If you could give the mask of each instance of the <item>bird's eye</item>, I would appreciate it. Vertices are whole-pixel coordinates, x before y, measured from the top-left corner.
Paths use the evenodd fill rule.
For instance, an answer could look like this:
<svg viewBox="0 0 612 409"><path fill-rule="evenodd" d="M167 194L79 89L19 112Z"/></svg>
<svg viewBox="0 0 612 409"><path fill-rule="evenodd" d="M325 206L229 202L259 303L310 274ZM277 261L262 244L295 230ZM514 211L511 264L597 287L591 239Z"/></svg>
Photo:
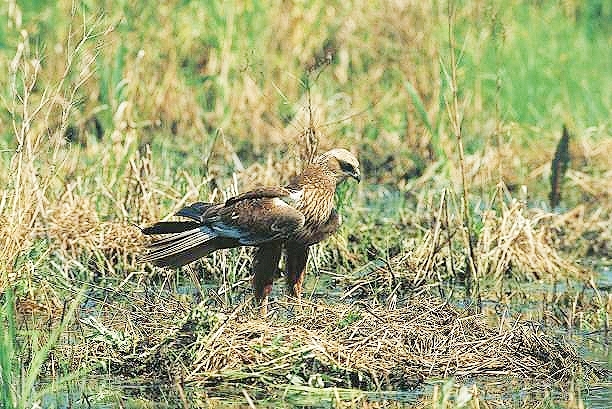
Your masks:
<svg viewBox="0 0 612 409"><path fill-rule="evenodd" d="M349 173L353 173L354 171L354 167L350 163L342 161L340 161L340 166L343 172Z"/></svg>

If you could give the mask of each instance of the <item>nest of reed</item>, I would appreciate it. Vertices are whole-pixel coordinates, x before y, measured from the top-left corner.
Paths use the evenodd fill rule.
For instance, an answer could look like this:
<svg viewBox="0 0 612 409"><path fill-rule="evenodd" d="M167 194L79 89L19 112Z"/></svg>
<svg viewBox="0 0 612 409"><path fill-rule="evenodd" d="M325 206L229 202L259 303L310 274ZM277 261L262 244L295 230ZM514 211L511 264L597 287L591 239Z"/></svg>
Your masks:
<svg viewBox="0 0 612 409"><path fill-rule="evenodd" d="M438 298L423 295L404 300L403 306L393 309L368 304L364 302L326 304L322 302L278 302L275 308L276 316L264 320L255 316L248 300L225 312L216 311L203 303L191 308L183 301L158 293L153 298L133 297L130 306L119 311L112 307L112 297L107 296L103 310L78 320L80 325L56 351L78 366L98 365L102 373L132 377L153 377L198 387L246 383L263 387L284 384L323 387L332 386L370 390L405 389L418 385L428 378L447 377L506 376L550 382L564 382L576 376L596 379L602 373L581 358L571 344L545 333L536 323L500 319L496 326L488 325L483 316L459 309Z"/></svg>

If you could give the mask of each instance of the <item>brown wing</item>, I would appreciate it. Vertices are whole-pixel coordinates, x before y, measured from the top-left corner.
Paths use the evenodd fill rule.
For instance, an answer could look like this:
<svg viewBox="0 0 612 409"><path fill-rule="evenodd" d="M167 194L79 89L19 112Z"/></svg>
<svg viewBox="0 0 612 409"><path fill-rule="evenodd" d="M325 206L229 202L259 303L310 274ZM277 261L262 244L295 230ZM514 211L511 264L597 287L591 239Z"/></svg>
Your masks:
<svg viewBox="0 0 612 409"><path fill-rule="evenodd" d="M286 188L282 187L266 187L264 188L260 188L249 191L228 199L225 204L225 206L230 206L244 200L268 198L289 198L293 192Z"/></svg>
<svg viewBox="0 0 612 409"><path fill-rule="evenodd" d="M177 215L191 219L187 222L161 222L142 230L146 234L165 234L164 238L154 242L147 248L141 260L148 261L161 266L180 266L205 256L219 249L247 245L256 245L285 239L304 225L304 215L273 194L273 189L248 192L238 197L228 200L225 204L195 203L180 210ZM290 192L280 187L276 192L283 195Z"/></svg>
<svg viewBox="0 0 612 409"><path fill-rule="evenodd" d="M278 197L244 197L237 201L232 201L213 211L207 211L206 218L201 222L209 227L219 236L237 239L243 245L254 245L286 238L304 225L304 215L293 207L289 205Z"/></svg>

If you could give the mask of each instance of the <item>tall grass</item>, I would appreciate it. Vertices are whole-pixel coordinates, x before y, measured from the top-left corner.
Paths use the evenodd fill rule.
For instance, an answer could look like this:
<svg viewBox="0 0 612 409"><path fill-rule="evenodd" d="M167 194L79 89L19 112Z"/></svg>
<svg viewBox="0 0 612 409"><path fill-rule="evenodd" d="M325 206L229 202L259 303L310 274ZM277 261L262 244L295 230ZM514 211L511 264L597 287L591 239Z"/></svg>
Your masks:
<svg viewBox="0 0 612 409"><path fill-rule="evenodd" d="M49 355L68 326L74 319L77 311L84 298L82 292L75 297L65 307L58 325L48 331L36 329L17 330L14 293L12 288L8 288L4 294L0 308L0 323L5 329L0 335L0 379L2 383L0 399L3 408L10 409L17 408L21 409L34 406L50 389L74 380L84 375L84 371L73 371L58 379L53 380L50 385L43 387L39 386L40 377L46 366Z"/></svg>
<svg viewBox="0 0 612 409"><path fill-rule="evenodd" d="M266 183L277 183L296 169L293 161L305 127L318 127L321 150L336 145L353 147L359 154L367 181L357 197L372 206L385 206L372 185L412 199L426 199L425 188L443 189L463 180L465 202L475 202L501 179L491 171L504 162L503 179L513 188L526 183L531 194L546 197L548 178L531 175L550 159L538 153L549 147L552 155L558 127L550 95L557 95L574 124L601 123L599 135L607 135L605 112L610 112L609 76L601 75L611 54L604 20L610 10L584 14L579 6L560 8L550 0L537 5L512 1L480 7L461 4L455 15L456 64L440 64L449 41L445 4L406 7L398 3L354 4L314 1L309 9L272 0L250 6L241 2L202 5L194 2L171 2L156 9L141 1L130 7L108 7L97 22L87 18L90 6L67 1L4 5L8 21L2 29L5 47L0 55L0 63L9 73L5 85L3 123L0 160L7 171L0 173L4 187L0 202L2 287L17 278L16 261L40 237L49 234L48 226L62 224L50 244L74 242L69 246L74 255L82 243L65 233L96 231L93 226L119 220L144 223L171 213L182 203L200 198L218 199L235 187L239 190ZM79 205L81 221L71 228L66 220L51 220L66 213L68 205ZM459 135L465 158L462 173L449 166ZM322 61L329 65L305 88L302 80ZM555 65L565 44L572 45L572 58ZM354 244L359 262L367 261L366 245ZM446 96L454 113L446 115ZM541 19L552 22L548 27L535 23ZM542 132L533 138L536 121ZM49 24L46 16L53 16L57 24ZM320 127L332 121L336 126Z"/></svg>
<svg viewBox="0 0 612 409"><path fill-rule="evenodd" d="M458 157L461 180L461 192L460 196L461 204L462 233L464 237L465 245L467 252L466 258L465 279L466 293L467 297L478 296L478 308L480 308L480 300L479 277L474 249L474 233L471 207L469 203L469 187L466 175L465 157L463 135L463 119L465 114L461 109L459 103L459 84L457 74L459 63L458 51L455 36L456 2L448 2L448 32L449 54L448 64L444 66L450 89L450 95L446 103L450 126L457 146Z"/></svg>
<svg viewBox="0 0 612 409"><path fill-rule="evenodd" d="M89 28L85 20L79 38L71 31L68 36L65 54L65 64L58 78L49 84L40 84L44 60L25 30L9 66L7 107L13 138L10 149L3 153L11 153L7 173L2 175L6 185L1 191L0 214L3 222L0 228L2 244L0 248L0 268L2 272L0 291L20 276L17 270L19 257L33 245L35 224L38 220L47 218L48 200L57 196L57 177L62 175L69 151L65 149L64 135L73 112L80 89L92 75L91 68L96 57L95 51L88 48L90 42L101 34L95 31L99 28L92 22Z"/></svg>
<svg viewBox="0 0 612 409"><path fill-rule="evenodd" d="M480 16L490 27L483 31L475 30L464 25L461 30L466 41L480 43L477 49L470 47L463 62L466 85L477 92L473 98L484 118L491 112L489 107L494 107L497 97L501 102L501 119L542 128L559 128L563 122L583 128L609 122L609 114L612 109L612 78L603 74L608 68L612 60L610 19L612 14L610 7L604 6L597 13L596 0L560 6L558 2L546 1L537 6L526 2L502 2L494 4ZM499 98L495 89L499 80Z"/></svg>
<svg viewBox="0 0 612 409"><path fill-rule="evenodd" d="M50 251L38 252L39 244L46 243L45 234L39 234L37 230L49 223L49 203L58 197L58 191L64 187L57 180L63 176L70 151L65 149L65 133L73 115L80 90L92 74L92 66L96 58L96 49L89 44L103 34L96 21L84 19L79 22L77 12L74 8L67 41L61 56L62 66L57 77L51 80L45 77L46 60L36 42L22 26L21 16L17 5L13 4L12 27L21 32L8 67L8 77L2 79L7 91L4 100L9 119L11 140L7 141L10 148L3 151L3 156L8 156L6 172L0 175L4 185L0 193L0 291L2 303L0 317L3 329L0 341L0 377L2 381L1 397L4 408L26 408L40 399L37 384L50 354L83 300L82 296L74 297L62 314L59 324L47 332L39 329L17 330L16 297L38 297L36 284L39 280L34 275L48 270L39 263L50 263ZM46 299L47 303L57 301ZM47 310L53 307L47 304Z"/></svg>
<svg viewBox="0 0 612 409"><path fill-rule="evenodd" d="M12 289L10 288L5 291L2 304L0 307L0 324L4 329L0 335L0 370L1 392L0 401L3 408L13 408L15 405L15 395L13 379L14 374L15 354L15 343L16 337L15 324L14 298Z"/></svg>

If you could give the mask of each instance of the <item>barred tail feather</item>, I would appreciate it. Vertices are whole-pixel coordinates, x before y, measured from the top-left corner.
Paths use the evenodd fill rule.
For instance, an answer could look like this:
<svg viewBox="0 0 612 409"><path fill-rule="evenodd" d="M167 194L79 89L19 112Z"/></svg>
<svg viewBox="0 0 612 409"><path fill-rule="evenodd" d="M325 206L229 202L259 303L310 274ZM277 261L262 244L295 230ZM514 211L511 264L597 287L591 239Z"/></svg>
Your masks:
<svg viewBox="0 0 612 409"><path fill-rule="evenodd" d="M144 230L146 234L161 234L170 233L168 236L154 242L148 246L141 259L144 262L150 262L157 266L164 267L164 266L179 267L190 263L198 259L206 256L219 249L234 247L239 245L238 240L220 237L211 229L208 227L189 222L162 222L164 226L158 226L161 222ZM183 223L182 228L187 229L190 225L194 224L199 227L181 231L178 224L167 224L169 223Z"/></svg>

